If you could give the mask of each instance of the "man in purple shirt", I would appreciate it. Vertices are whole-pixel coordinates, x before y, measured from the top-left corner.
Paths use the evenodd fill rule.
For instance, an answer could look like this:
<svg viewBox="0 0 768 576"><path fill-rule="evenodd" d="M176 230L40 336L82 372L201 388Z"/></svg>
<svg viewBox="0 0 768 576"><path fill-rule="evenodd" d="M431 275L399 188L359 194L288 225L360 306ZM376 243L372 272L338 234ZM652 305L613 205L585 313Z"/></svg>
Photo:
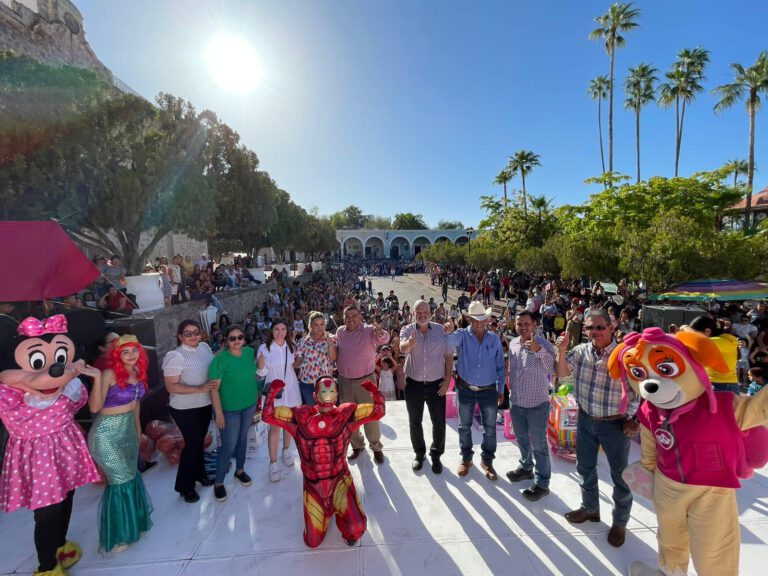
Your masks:
<svg viewBox="0 0 768 576"><path fill-rule="evenodd" d="M389 334L378 326L365 325L360 311L355 305L345 307L344 314L344 325L336 331L337 354L336 363L339 374L340 402L370 403L370 394L360 385L366 380L375 381L374 371L377 346L389 343ZM365 435L374 454L374 460L378 465L384 462L380 425L378 420L364 424ZM362 451L365 443L359 428L351 436L352 451L348 458L350 460L356 459Z"/></svg>
<svg viewBox="0 0 768 576"><path fill-rule="evenodd" d="M535 479L533 485L523 491L523 496L532 501L536 501L549 494L549 483L551 475L551 465L546 435L550 404L549 399L550 379L555 373L555 350L553 345L543 337L534 335L536 323L530 310L524 310L516 315L515 325L518 336L509 343L509 363L510 413L514 431L521 454L519 467L515 470L507 473L507 478L513 482L529 479Z"/></svg>
<svg viewBox="0 0 768 576"><path fill-rule="evenodd" d="M445 417L446 405L445 396L449 387L453 364L453 350L447 345L447 337L441 324L430 321L431 313L428 302L418 299L414 305L415 322L402 327L400 334L400 352L406 354L405 370L406 378L405 397L409 420L410 437L415 454L412 469L417 472L422 469L426 453L426 448L422 423L424 406L426 402L432 423L432 443L430 447L430 456L432 463L432 471L439 475L443 469L440 459L445 449L446 422Z"/></svg>

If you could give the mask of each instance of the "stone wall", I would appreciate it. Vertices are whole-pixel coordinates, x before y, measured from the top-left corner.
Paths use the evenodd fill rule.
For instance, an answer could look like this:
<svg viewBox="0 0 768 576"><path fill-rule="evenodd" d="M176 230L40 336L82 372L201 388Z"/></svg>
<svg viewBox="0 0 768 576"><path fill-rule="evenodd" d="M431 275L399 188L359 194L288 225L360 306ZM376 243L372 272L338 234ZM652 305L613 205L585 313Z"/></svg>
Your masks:
<svg viewBox="0 0 768 576"><path fill-rule="evenodd" d="M94 70L111 82L112 74L96 56L86 39L81 15L75 6L67 0L48 0L37 2L37 11L30 8L31 2L20 3L14 0L0 0L0 49L12 49L16 54L29 56L43 62L56 65L69 65Z"/></svg>
<svg viewBox="0 0 768 576"><path fill-rule="evenodd" d="M162 360L166 353L177 346L176 330L180 322L187 319L193 319L200 322L200 314L205 308L205 301L192 301L167 307L162 309L144 314L135 315L131 318L145 318L154 320L154 330L159 364L162 365ZM236 289L216 294L233 323L239 323L244 319L247 313L260 306L266 301L269 291L276 288L276 282L270 282L251 288Z"/></svg>

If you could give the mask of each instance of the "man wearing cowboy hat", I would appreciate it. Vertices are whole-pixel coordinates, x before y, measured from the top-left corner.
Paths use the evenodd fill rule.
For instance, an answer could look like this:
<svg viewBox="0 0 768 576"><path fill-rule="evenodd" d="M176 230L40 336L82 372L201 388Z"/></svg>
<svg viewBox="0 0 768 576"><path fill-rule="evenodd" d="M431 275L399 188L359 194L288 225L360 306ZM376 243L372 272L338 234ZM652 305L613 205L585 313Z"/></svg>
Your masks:
<svg viewBox="0 0 768 576"><path fill-rule="evenodd" d="M485 309L480 301L473 301L465 314L470 323L470 327L457 330L448 336L448 344L458 351L457 370L458 374L457 385L460 424L458 428L462 460L457 473L461 477L467 475L472 465L473 450L471 428L475 405L479 406L484 432L481 448L482 468L489 479L496 480L498 476L492 464L496 449L496 427L497 407L504 400L505 370L504 354L499 337L495 334L486 330L488 320L491 316L491 309Z"/></svg>

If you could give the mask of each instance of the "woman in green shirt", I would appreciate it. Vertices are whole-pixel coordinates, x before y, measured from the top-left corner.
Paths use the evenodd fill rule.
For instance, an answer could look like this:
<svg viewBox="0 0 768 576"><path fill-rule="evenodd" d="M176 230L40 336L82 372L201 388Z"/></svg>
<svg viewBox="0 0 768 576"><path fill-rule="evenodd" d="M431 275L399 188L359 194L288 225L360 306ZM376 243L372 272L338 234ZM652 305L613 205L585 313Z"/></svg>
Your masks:
<svg viewBox="0 0 768 576"><path fill-rule="evenodd" d="M221 379L219 391L211 391L211 395L216 425L220 429L222 442L219 452L214 487L214 495L217 501L224 501L228 497L223 483L228 464L233 455L236 460L235 479L245 486L251 485L252 481L250 477L244 470L247 442L247 434L257 407L257 399L260 392L256 379L256 368L253 349L245 346L244 330L238 325L234 324L227 327L225 331L225 348L215 356L209 367L209 378Z"/></svg>

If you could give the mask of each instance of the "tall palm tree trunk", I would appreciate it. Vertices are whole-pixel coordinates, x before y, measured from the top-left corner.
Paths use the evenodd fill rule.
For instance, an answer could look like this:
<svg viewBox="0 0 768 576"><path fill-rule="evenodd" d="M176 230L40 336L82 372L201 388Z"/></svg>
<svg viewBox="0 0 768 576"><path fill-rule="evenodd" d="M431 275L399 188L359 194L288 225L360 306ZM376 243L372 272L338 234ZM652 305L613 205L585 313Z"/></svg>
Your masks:
<svg viewBox="0 0 768 576"><path fill-rule="evenodd" d="M606 170L605 167L604 148L603 144L602 131L602 125L601 102L602 98L598 98L598 121L599 137L599 141L601 160L601 164L602 170L601 174L604 174Z"/></svg>
<svg viewBox="0 0 768 576"><path fill-rule="evenodd" d="M685 100L682 102L679 129L677 148L675 171L675 176L678 177L678 171L679 161L682 139L686 106Z"/></svg>
<svg viewBox="0 0 768 576"><path fill-rule="evenodd" d="M524 215L527 216L527 199L525 181L525 173L522 169L521 171L522 183L522 195L523 203Z"/></svg>
<svg viewBox="0 0 768 576"><path fill-rule="evenodd" d="M640 103L638 98L636 109L636 146L637 168L637 183L639 183L641 178L640 163Z"/></svg>
<svg viewBox="0 0 768 576"><path fill-rule="evenodd" d="M611 58L610 62L609 101L609 172L613 174L613 111L614 89L614 58L615 46L612 43L610 52Z"/></svg>
<svg viewBox="0 0 768 576"><path fill-rule="evenodd" d="M507 185L505 181L503 184L504 201L504 205L505 211L507 210L508 206L507 187Z"/></svg>
<svg viewBox="0 0 768 576"><path fill-rule="evenodd" d="M681 135L680 107L679 97L676 100L676 136L675 159L674 176L677 177L678 175L678 169L680 149Z"/></svg>
<svg viewBox="0 0 768 576"><path fill-rule="evenodd" d="M757 102L757 96L755 91L754 95L750 94L749 108L750 124L749 144L748 177L746 203L744 217L744 228L749 229L751 225L751 208L753 185L754 163L755 113Z"/></svg>

